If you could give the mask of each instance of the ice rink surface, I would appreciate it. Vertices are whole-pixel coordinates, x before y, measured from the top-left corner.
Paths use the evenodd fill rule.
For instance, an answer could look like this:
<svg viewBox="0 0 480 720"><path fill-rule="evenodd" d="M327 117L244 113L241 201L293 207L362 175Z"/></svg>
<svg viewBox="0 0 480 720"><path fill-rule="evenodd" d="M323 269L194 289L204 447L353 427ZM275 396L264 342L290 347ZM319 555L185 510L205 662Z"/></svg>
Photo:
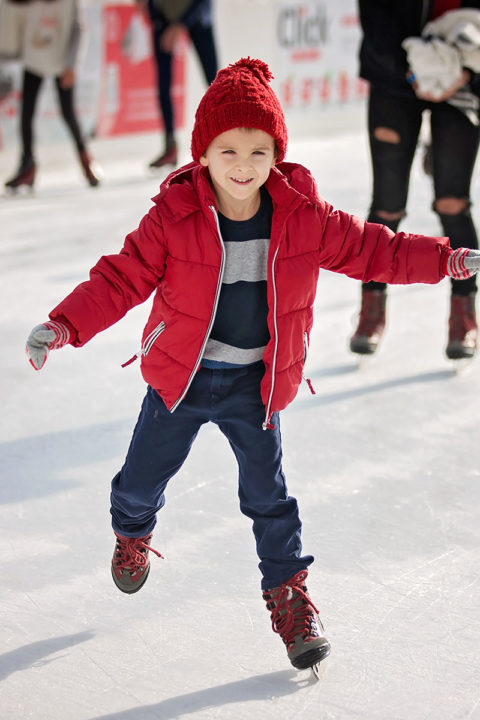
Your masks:
<svg viewBox="0 0 480 720"><path fill-rule="evenodd" d="M109 515L109 482L122 463L145 389L138 366L120 367L137 349L149 302L83 348L53 352L41 374L27 364L23 345L32 326L45 320L50 309L82 279L100 255L119 251L126 233L137 226L159 184L143 170L157 149L147 135L95 147L106 173L103 185L95 191L85 186L68 147L64 164L43 165L35 192L30 197L0 198L1 317L0 521L3 588L1 594L0 715L9 720L215 720L280 720L455 720L480 718L480 444L479 440L480 380L478 359L459 371L444 357L449 285L390 287L387 330L379 354L360 367L347 348L358 310L359 283L344 277L321 271L307 374L318 393L312 396L305 384L282 418L284 465L291 494L299 499L304 526L304 550L316 556L307 582L333 646L318 683L289 665L281 639L273 634L260 591L260 578L249 521L238 511L236 463L225 439L213 425L202 431L184 467L170 485L152 543L166 558L153 558L148 584L134 597L118 593L109 575L113 541ZM313 140L291 139L288 159L311 167L324 197L340 208L364 216L368 208L370 176L364 132ZM413 173L408 215L401 229L439 235L438 218L430 211L431 189L417 158ZM2 180L14 166L2 163ZM477 181L471 199L479 198Z"/></svg>

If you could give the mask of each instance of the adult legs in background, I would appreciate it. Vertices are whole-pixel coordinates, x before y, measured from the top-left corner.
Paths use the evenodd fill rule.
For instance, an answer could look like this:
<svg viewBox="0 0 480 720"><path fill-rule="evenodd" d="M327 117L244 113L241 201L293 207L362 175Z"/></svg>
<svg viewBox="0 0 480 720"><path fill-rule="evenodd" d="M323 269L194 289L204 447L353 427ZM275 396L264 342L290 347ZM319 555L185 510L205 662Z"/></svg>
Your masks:
<svg viewBox="0 0 480 720"><path fill-rule="evenodd" d="M6 187L13 190L23 186L33 186L36 172L36 164L34 156L34 139L33 126L39 91L43 81L42 77L25 70L23 76L21 118L21 131L22 155L19 168L14 176L6 183ZM61 112L74 141L83 171L90 185L95 186L99 184L98 170L94 170L93 162L87 152L75 114L73 100L73 88L62 88L60 78L56 78L55 81Z"/></svg>
<svg viewBox="0 0 480 720"><path fill-rule="evenodd" d="M62 87L61 78L57 77L55 81L58 99L63 118L74 142L82 169L89 185L95 188L99 183L99 171L95 167L92 159L87 151L84 139L76 116L74 104L74 86L70 87Z"/></svg>
<svg viewBox="0 0 480 720"><path fill-rule="evenodd" d="M33 150L33 121L37 104L38 94L43 81L42 77L28 71L24 69L22 85L22 99L20 115L20 130L22 153L19 166L17 171L13 177L5 183L5 187L12 190L16 189L22 186L32 187L35 179L36 167Z"/></svg>
<svg viewBox="0 0 480 720"><path fill-rule="evenodd" d="M213 82L217 73L218 67L215 43L213 33L213 29L211 25L205 26L198 22L190 29L189 34L198 56L203 72L206 83L209 85Z"/></svg>
<svg viewBox="0 0 480 720"><path fill-rule="evenodd" d="M479 127L472 124L461 110L446 103L431 106L432 160L432 168L435 198L433 207L440 219L444 234L450 238L451 245L454 249L459 247L478 248L477 234L470 210L470 186L479 145L480 135ZM446 353L450 359L459 359L473 356L476 352L477 336L477 324L475 308L475 300L477 288L476 276L465 280L451 280L451 296L448 337Z"/></svg>
<svg viewBox="0 0 480 720"><path fill-rule="evenodd" d="M391 95L386 91L372 87L369 100L368 113L368 126L373 178L373 186L372 199L368 221L384 224L396 233L401 219L405 215L411 167L419 135L425 104L415 98ZM362 283L361 307L357 327L350 341L350 348L352 352L360 354L371 354L375 352L384 330L386 318L386 284L376 282Z"/></svg>
<svg viewBox="0 0 480 720"><path fill-rule="evenodd" d="M158 100L163 120L165 137L164 149L162 153L149 164L149 168L159 168L165 165L176 165L178 158L178 150L174 132L174 115L171 91L172 73L173 55L162 50L160 46L160 39L163 31L154 29L154 46L156 63Z"/></svg>
<svg viewBox="0 0 480 720"><path fill-rule="evenodd" d="M158 87L158 97L165 130L165 142L164 149L160 156L153 160L149 166L155 169L169 164L176 165L178 158L178 149L175 137L174 111L171 90L173 55L162 50L160 44L160 40L165 28L156 28L153 33ZM188 30L190 37L197 53L207 85L211 83L217 74L217 59L212 26L198 22Z"/></svg>

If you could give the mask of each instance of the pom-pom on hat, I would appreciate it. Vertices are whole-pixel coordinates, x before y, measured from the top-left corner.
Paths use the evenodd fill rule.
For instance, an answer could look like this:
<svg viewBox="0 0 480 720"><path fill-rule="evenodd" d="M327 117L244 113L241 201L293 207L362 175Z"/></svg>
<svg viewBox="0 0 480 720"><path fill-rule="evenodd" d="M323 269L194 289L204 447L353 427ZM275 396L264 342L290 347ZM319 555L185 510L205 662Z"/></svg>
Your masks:
<svg viewBox="0 0 480 720"><path fill-rule="evenodd" d="M198 162L213 139L222 133L237 127L246 127L263 130L272 136L275 140L277 152L276 163L281 161L285 158L287 143L287 132L284 115L279 101L269 83L273 76L266 63L249 57L241 59L218 72L215 79L209 87L200 102L196 112L191 145L193 159Z"/></svg>

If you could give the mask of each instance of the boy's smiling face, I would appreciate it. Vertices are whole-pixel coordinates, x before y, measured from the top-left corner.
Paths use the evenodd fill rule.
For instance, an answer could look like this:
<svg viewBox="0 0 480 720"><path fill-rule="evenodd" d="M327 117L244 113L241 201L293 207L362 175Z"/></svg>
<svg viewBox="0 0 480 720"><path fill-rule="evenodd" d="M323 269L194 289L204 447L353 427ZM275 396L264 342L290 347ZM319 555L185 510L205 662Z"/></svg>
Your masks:
<svg viewBox="0 0 480 720"><path fill-rule="evenodd" d="M273 137L262 130L246 128L235 128L219 134L211 143L199 161L203 166L208 167L216 197L219 211L226 216L234 220L250 219L257 211L260 203L260 188L266 181L272 168L275 164L275 145Z"/></svg>

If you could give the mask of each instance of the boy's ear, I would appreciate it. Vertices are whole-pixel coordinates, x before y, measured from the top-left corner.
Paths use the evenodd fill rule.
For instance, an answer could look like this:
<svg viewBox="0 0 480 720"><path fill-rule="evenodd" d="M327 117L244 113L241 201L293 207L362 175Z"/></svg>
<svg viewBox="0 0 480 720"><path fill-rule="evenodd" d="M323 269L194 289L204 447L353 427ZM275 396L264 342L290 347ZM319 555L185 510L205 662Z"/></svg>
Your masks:
<svg viewBox="0 0 480 720"><path fill-rule="evenodd" d="M200 157L199 161L202 166L207 167L208 167L208 160L205 154L204 154Z"/></svg>
<svg viewBox="0 0 480 720"><path fill-rule="evenodd" d="M273 167L276 165L278 158L278 150L276 142L274 144L274 154L273 161L271 167Z"/></svg>

